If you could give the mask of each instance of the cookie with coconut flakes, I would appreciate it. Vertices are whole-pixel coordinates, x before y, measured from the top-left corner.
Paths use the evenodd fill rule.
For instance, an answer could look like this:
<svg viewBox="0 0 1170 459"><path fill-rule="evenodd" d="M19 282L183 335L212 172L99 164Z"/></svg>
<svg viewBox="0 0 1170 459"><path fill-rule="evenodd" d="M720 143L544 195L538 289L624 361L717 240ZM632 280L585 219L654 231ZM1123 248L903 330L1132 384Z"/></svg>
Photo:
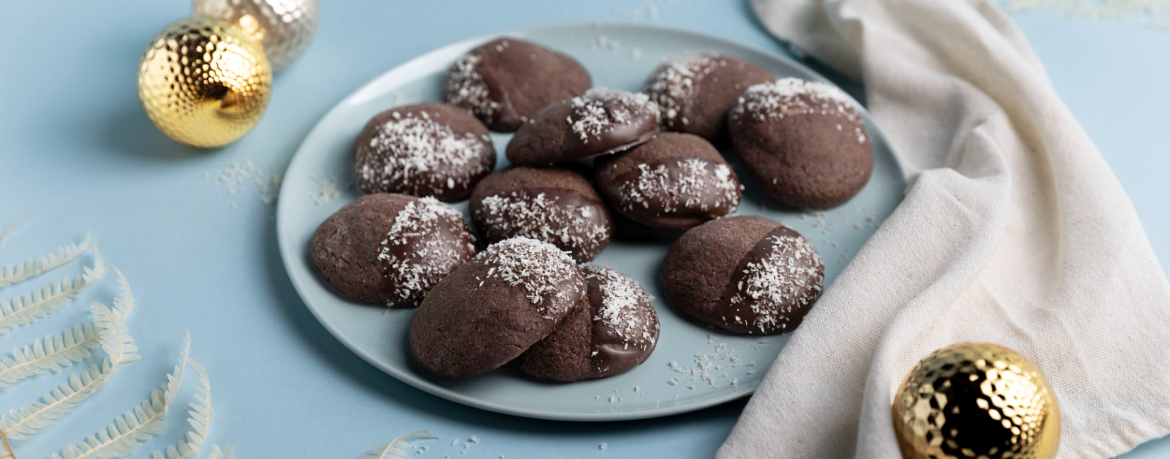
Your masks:
<svg viewBox="0 0 1170 459"><path fill-rule="evenodd" d="M381 193L363 196L334 213L317 228L310 242L310 255L319 273L341 294L356 301L385 304L392 307L413 307L423 298L433 285L453 269L470 259L476 252L474 238L461 213L437 200L397 194Z"/></svg>
<svg viewBox="0 0 1170 459"><path fill-rule="evenodd" d="M469 206L471 217L480 234L488 244L519 236L526 237L550 243L569 254L580 263L590 261L607 245L613 233L614 227L609 211L594 188L584 176L568 169L551 168L510 167L493 173L480 182L473 192Z"/></svg>
<svg viewBox="0 0 1170 459"><path fill-rule="evenodd" d="M472 113L493 130L503 132L512 132L519 128L527 118L551 103L579 96L585 93L592 84L589 73L573 58L538 45L513 38L501 38L482 45L461 56L449 69L446 84L446 101Z"/></svg>
<svg viewBox="0 0 1170 459"><path fill-rule="evenodd" d="M513 238L491 245L470 261L457 268L432 288L414 315L409 328L409 342L412 355L424 367L439 375L450 377L469 377L495 369L514 359L546 336L570 314L582 305L586 292L585 280L575 262L554 245L526 238Z"/></svg>
<svg viewBox="0 0 1170 459"><path fill-rule="evenodd" d="M723 142L726 136L726 116L740 97L750 86L771 82L775 79L770 73L752 64L733 58L712 53L684 53L669 58L652 73L644 85L643 91L659 105L663 130L694 134L713 142Z"/></svg>
<svg viewBox="0 0 1170 459"><path fill-rule="evenodd" d="M586 304L569 314L564 321L545 338L532 346L520 358L520 371L535 378L556 382L567 382L608 377L627 371L646 361L654 350L659 336L660 326L652 303L653 299L635 279L608 267L589 264L581 267L587 283Z"/></svg>
<svg viewBox="0 0 1170 459"><path fill-rule="evenodd" d="M703 138L691 134L663 133L656 138L629 151L599 158L594 163L596 184L601 193L616 210L627 218L649 226L680 229L685 229L734 212L740 202L742 186L735 174L719 152Z"/></svg>
<svg viewBox="0 0 1170 459"><path fill-rule="evenodd" d="M645 95L603 88L593 88L582 96L554 103L537 112L518 130L507 146L506 155L511 164L539 167L575 160L591 158L626 150L650 140L658 133L658 106Z"/></svg>
<svg viewBox="0 0 1170 459"><path fill-rule="evenodd" d="M729 132L733 146L745 169L766 193L786 205L798 208L829 208L848 201L865 186L871 176L874 160L870 140L859 112L849 96L831 84L787 78L771 83L750 87L729 114Z"/></svg>
<svg viewBox="0 0 1170 459"><path fill-rule="evenodd" d="M823 261L811 242L796 232L773 221L754 216L735 216L714 220L688 230L671 248L661 266L660 272L665 296L673 306L694 319L734 333L764 335L784 333L796 329L818 298L822 288L824 273Z"/></svg>
<svg viewBox="0 0 1170 459"><path fill-rule="evenodd" d="M364 193L399 193L417 196L432 196L447 203L465 200L477 182L494 168L497 157L487 128L474 117L458 107L441 104L418 104L394 108L382 113L370 120L360 133L354 143L355 176L358 187Z"/></svg>

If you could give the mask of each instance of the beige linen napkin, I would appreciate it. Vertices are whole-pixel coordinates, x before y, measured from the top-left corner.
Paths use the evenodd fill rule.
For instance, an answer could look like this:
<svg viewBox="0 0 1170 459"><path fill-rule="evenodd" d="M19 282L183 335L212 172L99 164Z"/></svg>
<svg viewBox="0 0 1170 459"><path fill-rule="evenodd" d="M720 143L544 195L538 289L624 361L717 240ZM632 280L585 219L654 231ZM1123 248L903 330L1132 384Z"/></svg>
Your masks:
<svg viewBox="0 0 1170 459"><path fill-rule="evenodd" d="M1061 406L1063 427L1059 458L1097 458L1121 454L1141 442L1170 432L1170 290L1129 200L1098 151L1060 100L1022 35L995 4L978 0L753 0L760 18L776 35L865 84L869 108L914 178L902 203L818 302L783 350L719 454L720 458L898 457L889 408L895 390L915 362L936 349L961 341L992 342L1012 348L1035 362L1051 381Z"/></svg>

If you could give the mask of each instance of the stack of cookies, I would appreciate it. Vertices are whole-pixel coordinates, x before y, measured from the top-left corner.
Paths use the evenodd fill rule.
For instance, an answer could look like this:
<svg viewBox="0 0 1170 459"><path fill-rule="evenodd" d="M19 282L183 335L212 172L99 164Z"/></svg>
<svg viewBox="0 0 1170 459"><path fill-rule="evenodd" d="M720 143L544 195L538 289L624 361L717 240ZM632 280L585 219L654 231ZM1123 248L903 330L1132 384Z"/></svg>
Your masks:
<svg viewBox="0 0 1170 459"><path fill-rule="evenodd" d="M429 371L448 377L471 377L506 365L539 381L568 382L618 375L646 361L658 341L660 328L652 297L638 281L612 268L591 263L616 233L678 238L660 267L664 297L679 312L707 326L741 334L775 334L795 330L821 293L825 267L813 244L795 231L761 217L735 215L745 187L718 146L729 146L748 177L780 204L796 208L827 208L846 202L867 183L873 166L872 150L860 115L849 97L832 85L789 78L779 79L748 62L709 53L689 53L670 58L650 75L640 93L593 87L589 73L573 58L533 43L510 38L491 41L461 56L448 70L445 102L395 107L372 118L354 141L353 154L355 181L364 195L322 222L311 240L311 257L322 277L341 294L356 301L417 309L410 324L410 352ZM509 166L495 171L497 156L488 131L515 132L504 150ZM449 203L467 200L472 227Z"/></svg>

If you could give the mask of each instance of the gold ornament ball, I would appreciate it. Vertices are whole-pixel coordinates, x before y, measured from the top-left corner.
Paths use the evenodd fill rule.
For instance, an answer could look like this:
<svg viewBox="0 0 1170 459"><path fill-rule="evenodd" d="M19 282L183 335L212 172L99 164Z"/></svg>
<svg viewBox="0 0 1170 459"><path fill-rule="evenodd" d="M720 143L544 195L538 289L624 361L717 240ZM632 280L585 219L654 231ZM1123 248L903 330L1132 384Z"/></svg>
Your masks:
<svg viewBox="0 0 1170 459"><path fill-rule="evenodd" d="M206 17L195 17L179 20L169 25L154 37L141 58L138 76L138 91L144 109L150 119L159 130L176 141L195 147L212 148L227 145L247 133L258 121L264 112L270 96L272 74L262 47L238 28L222 20Z"/></svg>
<svg viewBox="0 0 1170 459"><path fill-rule="evenodd" d="M938 350L920 361L901 384L892 406L893 421L898 442L905 459L989 458L1048 459L1055 457L1060 437L1060 412L1053 390L1038 368L1022 356L1011 350L994 344L961 343Z"/></svg>
<svg viewBox="0 0 1170 459"><path fill-rule="evenodd" d="M206 15L220 18L237 25L263 46L274 72L279 71L292 62L304 52L309 45L317 28L319 15L318 0L193 0L193 12L197 15Z"/></svg>

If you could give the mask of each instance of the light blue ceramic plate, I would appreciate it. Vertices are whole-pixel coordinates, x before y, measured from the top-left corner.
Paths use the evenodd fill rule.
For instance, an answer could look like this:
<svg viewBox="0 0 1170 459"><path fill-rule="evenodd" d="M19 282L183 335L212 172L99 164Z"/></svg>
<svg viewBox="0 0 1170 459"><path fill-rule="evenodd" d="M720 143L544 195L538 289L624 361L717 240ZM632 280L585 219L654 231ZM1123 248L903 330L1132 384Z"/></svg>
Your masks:
<svg viewBox="0 0 1170 459"><path fill-rule="evenodd" d="M351 350L394 377L430 393L483 409L523 416L561 420L594 421L646 418L687 412L752 394L787 339L787 335L763 338L735 336L715 331L687 320L660 300L656 300L662 333L655 352L641 367L608 379L556 385L530 381L503 369L462 381L433 376L420 369L410 358L406 335L413 310L390 310L350 302L331 289L312 267L307 248L314 229L333 212L359 196L352 184L351 144L361 127L375 114L400 104L440 100L446 68L458 55L493 37L481 37L443 47L392 69L345 98L316 125L299 148L286 173L280 195L277 219L280 248L285 266L301 298L324 326ZM820 75L787 58L716 38L679 30L633 25L570 25L521 30L505 34L537 42L575 57L591 72L595 85L636 91L664 57L686 51L714 51L751 62L777 75L824 80ZM865 113L876 157L873 177L861 193L846 204L825 212L805 213L780 209L763 199L746 175L737 170L748 188L737 214L754 214L777 220L812 239L826 262L826 284L830 283L899 202L907 182L884 137ZM645 244L614 241L595 260L637 278L654 295L660 297L657 270L672 241ZM321 205L315 198L323 191L318 182L331 176L339 185L341 196ZM503 152L510 135L493 135L503 168ZM456 206L466 212L466 201Z"/></svg>

